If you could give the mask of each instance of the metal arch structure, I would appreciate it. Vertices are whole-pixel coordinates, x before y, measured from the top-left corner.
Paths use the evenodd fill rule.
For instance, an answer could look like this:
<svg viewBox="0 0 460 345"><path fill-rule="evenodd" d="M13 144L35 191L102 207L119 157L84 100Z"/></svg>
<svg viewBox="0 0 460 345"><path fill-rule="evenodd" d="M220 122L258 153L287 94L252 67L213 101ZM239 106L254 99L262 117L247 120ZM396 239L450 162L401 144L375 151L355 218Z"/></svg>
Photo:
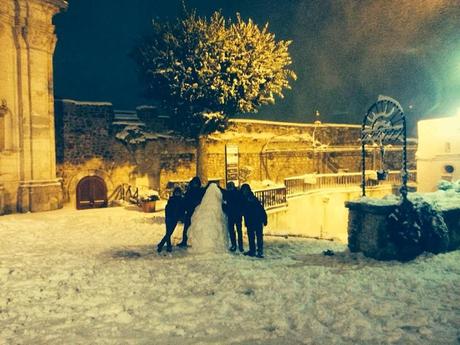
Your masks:
<svg viewBox="0 0 460 345"><path fill-rule="evenodd" d="M404 200L407 198L407 182L408 178L407 165L407 139L406 118L402 106L394 99L390 97L381 95L373 105L368 110L362 122L361 136L362 168L362 196L366 195L365 171L366 169L366 155L365 146L368 144L373 144L377 143L382 149L386 145L402 143L402 184L399 190Z"/></svg>

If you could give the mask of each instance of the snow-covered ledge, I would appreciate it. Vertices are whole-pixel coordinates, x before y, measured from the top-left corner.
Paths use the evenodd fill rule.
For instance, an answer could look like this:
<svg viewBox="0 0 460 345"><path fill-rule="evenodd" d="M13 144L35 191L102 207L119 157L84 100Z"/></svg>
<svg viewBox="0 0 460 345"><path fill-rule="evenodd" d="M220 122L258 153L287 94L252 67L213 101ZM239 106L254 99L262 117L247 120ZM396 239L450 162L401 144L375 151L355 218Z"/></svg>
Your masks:
<svg viewBox="0 0 460 345"><path fill-rule="evenodd" d="M363 198L353 201L344 202L349 211L348 222L348 245L351 252L361 252L366 256L381 260L396 259L394 244L391 238L392 224L389 216L397 209L399 200L396 196L384 199ZM414 198L420 198L432 205L438 210L447 229L448 236L448 241L447 250L454 250L460 248L460 193L440 191L434 193L418 194L414 194Z"/></svg>

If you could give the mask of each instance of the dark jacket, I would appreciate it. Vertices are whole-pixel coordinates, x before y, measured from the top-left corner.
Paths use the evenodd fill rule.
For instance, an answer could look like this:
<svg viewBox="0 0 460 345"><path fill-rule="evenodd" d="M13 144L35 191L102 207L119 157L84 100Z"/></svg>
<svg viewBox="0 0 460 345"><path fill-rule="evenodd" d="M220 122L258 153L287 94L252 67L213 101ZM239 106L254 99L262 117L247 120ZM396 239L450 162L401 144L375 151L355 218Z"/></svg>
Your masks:
<svg viewBox="0 0 460 345"><path fill-rule="evenodd" d="M223 200L222 209L230 219L237 219L241 218L244 201L244 199L240 191L236 189L232 190L223 190Z"/></svg>
<svg viewBox="0 0 460 345"><path fill-rule="evenodd" d="M267 225L267 215L265 209L255 195L251 193L245 201L243 207L243 213L245 224L247 228L253 228L262 225Z"/></svg>
<svg viewBox="0 0 460 345"><path fill-rule="evenodd" d="M190 217L192 216L195 209L201 202L202 199L204 195L204 189L200 187L190 187L186 192L184 196L185 210L187 216Z"/></svg>
<svg viewBox="0 0 460 345"><path fill-rule="evenodd" d="M176 196L172 195L168 200L167 204L165 208L165 213L166 221L173 221L182 220L184 216L185 209L184 198L181 196Z"/></svg>

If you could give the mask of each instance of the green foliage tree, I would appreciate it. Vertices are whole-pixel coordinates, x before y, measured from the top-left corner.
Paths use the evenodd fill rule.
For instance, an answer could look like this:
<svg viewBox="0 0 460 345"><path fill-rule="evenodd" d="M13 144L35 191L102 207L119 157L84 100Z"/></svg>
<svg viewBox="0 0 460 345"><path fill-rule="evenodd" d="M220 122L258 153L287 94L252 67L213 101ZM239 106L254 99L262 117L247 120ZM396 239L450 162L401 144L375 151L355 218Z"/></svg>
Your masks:
<svg viewBox="0 0 460 345"><path fill-rule="evenodd" d="M197 175L205 179L205 136L213 132L225 130L228 124L228 118L240 114L257 112L262 105L275 103L275 96L283 97L283 90L290 88L289 83L290 79L296 79L295 73L287 67L292 63L288 50L291 41L276 40L274 35L268 31L268 24L261 28L250 19L246 22L237 14L236 21L226 20L219 12L215 12L209 19L197 16L194 10L173 22L153 22L153 31L134 51L134 56L147 96L158 101L170 116L172 129L184 136L198 140L197 161Z"/></svg>

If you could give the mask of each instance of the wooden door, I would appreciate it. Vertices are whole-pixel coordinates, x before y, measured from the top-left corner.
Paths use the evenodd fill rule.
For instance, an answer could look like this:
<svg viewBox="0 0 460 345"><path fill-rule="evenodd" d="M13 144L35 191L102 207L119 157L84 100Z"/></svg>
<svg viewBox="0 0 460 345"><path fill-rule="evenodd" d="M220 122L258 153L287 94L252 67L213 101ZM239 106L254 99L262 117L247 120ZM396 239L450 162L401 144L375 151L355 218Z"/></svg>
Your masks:
<svg viewBox="0 0 460 345"><path fill-rule="evenodd" d="M107 189L104 181L100 177L94 176L89 176L84 178L78 183L77 188L77 209L83 209L96 208L107 207L108 203L107 196Z"/></svg>

